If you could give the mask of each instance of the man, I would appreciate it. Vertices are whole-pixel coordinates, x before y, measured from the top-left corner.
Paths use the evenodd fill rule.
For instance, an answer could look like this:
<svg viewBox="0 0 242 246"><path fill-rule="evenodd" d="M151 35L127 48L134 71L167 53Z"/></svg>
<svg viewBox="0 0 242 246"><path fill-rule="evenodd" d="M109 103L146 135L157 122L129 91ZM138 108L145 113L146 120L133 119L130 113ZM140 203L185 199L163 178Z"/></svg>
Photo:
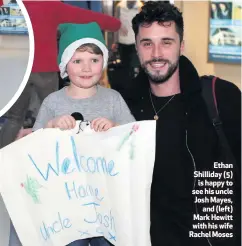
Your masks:
<svg viewBox="0 0 242 246"><path fill-rule="evenodd" d="M118 31L121 25L120 21L114 17L69 5L57 0L40 1L36 0L25 0L23 2L26 8L30 18L34 33L35 47L34 61L31 74L27 84L21 95L16 102L8 112L6 116L7 120L0 132L0 148L4 147L14 141L23 124L27 110L28 110L32 90L33 86L37 93L41 104L44 99L47 96L58 89L59 80L58 75L58 68L56 59L57 55L57 29L59 24L64 23L80 23L97 22L103 30ZM25 133L20 135L24 136L32 131L29 128Z"/></svg>
<svg viewBox="0 0 242 246"><path fill-rule="evenodd" d="M222 155L226 155L226 150L220 150L218 137L209 117L206 105L201 93L202 89L201 81L195 68L187 58L181 55L184 48L183 33L184 25L182 15L176 7L168 3L158 2L146 2L140 13L135 16L132 23L136 39L136 47L142 70L134 80L132 86L123 94L136 120L157 120L156 155L151 192L151 236L152 246L217 246L240 245L240 206L235 202L240 200L240 195L237 190L240 186L240 182L234 183L233 190L233 221L221 221L211 220L202 209L206 205L197 203L194 195L192 195L192 190L199 190L200 181L205 181L203 177L195 178L194 171L221 171L214 169L214 162L226 160ZM240 130L241 124L240 120L241 114L240 102L241 96L240 90L233 84L219 79L216 83L216 94L220 115L225 133L238 165L240 165ZM226 237L213 236L206 235L194 237L192 232L206 232L217 231L211 229L212 224L217 224L227 222L233 223L233 229L223 231L230 233ZM203 230L195 230L192 225L206 223ZM200 219L196 220L194 214L204 215L205 220ZM238 176L235 162L232 170L234 175ZM207 206L213 207L211 199ZM209 180L219 181L213 178ZM221 198L226 197L222 194Z"/></svg>

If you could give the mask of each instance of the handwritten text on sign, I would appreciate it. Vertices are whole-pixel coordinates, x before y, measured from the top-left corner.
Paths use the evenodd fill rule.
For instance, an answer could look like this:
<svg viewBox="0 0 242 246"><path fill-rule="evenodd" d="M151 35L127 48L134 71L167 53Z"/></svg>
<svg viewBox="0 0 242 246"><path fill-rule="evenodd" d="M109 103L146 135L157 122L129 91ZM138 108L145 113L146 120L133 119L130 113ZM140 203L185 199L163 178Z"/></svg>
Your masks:
<svg viewBox="0 0 242 246"><path fill-rule="evenodd" d="M30 246L34 240L36 246L45 245L63 246L73 241L92 237L103 236L114 245L141 245L145 246L150 245L149 232L149 207L150 187L152 176L155 150L155 121L143 121L114 128L105 133L93 133L73 135L69 131L65 132L57 130L40 130L29 136L3 149L1 153L1 165L7 175L1 175L0 181L3 198L18 233L23 246ZM18 202L17 213L13 211L12 201ZM26 227L22 226L23 217L26 222ZM13 167L15 172L10 171Z"/></svg>

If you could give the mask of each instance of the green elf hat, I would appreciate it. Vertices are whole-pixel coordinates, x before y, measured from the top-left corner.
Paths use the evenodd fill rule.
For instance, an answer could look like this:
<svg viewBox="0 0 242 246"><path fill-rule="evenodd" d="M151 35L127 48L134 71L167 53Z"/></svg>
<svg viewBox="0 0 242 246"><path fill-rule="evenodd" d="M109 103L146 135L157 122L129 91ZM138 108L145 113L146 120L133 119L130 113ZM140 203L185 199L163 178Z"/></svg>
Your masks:
<svg viewBox="0 0 242 246"><path fill-rule="evenodd" d="M61 36L59 42L59 48L58 61L60 72L61 77L64 78L68 76L66 71L66 67L68 63L71 59L75 52L80 46L84 44L91 43L96 45L102 50L104 62L103 66L103 70L107 66L108 58L108 50L106 46L105 41L100 28L98 24L94 22L86 24L76 24L68 23L59 25L59 29Z"/></svg>

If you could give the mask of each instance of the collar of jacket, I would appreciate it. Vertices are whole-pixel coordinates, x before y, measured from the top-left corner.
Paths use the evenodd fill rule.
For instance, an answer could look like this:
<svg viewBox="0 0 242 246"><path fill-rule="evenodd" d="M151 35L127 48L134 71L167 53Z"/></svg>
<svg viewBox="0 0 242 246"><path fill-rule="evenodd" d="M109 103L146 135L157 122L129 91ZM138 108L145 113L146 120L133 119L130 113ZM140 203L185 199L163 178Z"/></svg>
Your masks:
<svg viewBox="0 0 242 246"><path fill-rule="evenodd" d="M199 94L201 93L201 82L198 74L197 71L194 66L188 58L184 56L181 56L179 62L179 67L180 87L182 96L182 100L184 101L187 106L187 110L188 110L196 106L196 102L198 102L198 98L200 98ZM142 69L141 71L137 76L135 79L135 83L139 89L137 90L141 92L139 93L134 94L137 95L141 93L142 95L146 94L149 89L149 84L148 79L146 75Z"/></svg>

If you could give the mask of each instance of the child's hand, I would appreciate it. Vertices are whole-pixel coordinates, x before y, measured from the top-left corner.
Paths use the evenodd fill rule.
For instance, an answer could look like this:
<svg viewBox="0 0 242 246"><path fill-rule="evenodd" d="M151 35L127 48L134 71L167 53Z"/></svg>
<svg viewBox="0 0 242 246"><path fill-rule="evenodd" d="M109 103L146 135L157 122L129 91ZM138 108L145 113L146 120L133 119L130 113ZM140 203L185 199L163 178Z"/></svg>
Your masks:
<svg viewBox="0 0 242 246"><path fill-rule="evenodd" d="M113 122L105 118L98 118L94 120L91 123L91 129L94 129L96 131L106 131L111 128L117 125Z"/></svg>
<svg viewBox="0 0 242 246"><path fill-rule="evenodd" d="M75 127L76 123L75 119L70 115L63 115L65 116L60 116L54 119L49 121L47 125L47 128L59 128L63 130L73 129Z"/></svg>

